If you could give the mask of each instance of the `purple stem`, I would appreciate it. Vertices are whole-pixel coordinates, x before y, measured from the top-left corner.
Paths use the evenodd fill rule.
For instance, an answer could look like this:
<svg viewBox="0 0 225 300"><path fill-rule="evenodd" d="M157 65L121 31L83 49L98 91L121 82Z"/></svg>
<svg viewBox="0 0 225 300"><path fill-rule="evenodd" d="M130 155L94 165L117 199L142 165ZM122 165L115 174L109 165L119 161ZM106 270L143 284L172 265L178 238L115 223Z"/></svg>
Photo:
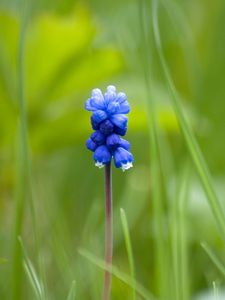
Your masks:
<svg viewBox="0 0 225 300"><path fill-rule="evenodd" d="M111 266L112 265L113 245L113 221L112 216L113 218L112 205L112 184L111 167L111 163L110 163L105 166L105 219L105 262L107 266ZM107 271L105 271L104 280L104 285L103 289L102 300L110 300L111 282L111 272Z"/></svg>

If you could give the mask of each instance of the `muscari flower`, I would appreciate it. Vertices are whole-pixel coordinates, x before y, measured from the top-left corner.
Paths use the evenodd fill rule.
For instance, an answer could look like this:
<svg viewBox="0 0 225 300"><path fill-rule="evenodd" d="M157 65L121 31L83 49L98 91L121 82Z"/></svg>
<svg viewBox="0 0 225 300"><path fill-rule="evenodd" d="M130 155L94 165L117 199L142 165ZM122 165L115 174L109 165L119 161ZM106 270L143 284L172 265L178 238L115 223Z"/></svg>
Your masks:
<svg viewBox="0 0 225 300"><path fill-rule="evenodd" d="M129 151L130 149L130 143L120 137L126 135L128 119L126 115L130 110L130 106L124 93L116 93L116 88L113 86L107 86L107 92L103 95L100 89L94 89L92 92L91 98L85 102L85 107L87 110L92 112L91 121L92 127L95 131L86 142L86 147L94 153L93 157L98 167L103 167L111 161L113 156L115 167L120 168L124 171L132 167L133 157Z"/></svg>
<svg viewBox="0 0 225 300"><path fill-rule="evenodd" d="M130 112L130 106L127 100L125 93L119 92L121 93L116 94L116 88L113 86L107 86L107 92L103 95L100 89L94 89L92 92L91 98L86 101L85 105L85 109L92 112L91 122L94 130L100 129L103 133L107 134L113 132L117 133L121 135L125 135L127 128L128 117L124 115Z"/></svg>

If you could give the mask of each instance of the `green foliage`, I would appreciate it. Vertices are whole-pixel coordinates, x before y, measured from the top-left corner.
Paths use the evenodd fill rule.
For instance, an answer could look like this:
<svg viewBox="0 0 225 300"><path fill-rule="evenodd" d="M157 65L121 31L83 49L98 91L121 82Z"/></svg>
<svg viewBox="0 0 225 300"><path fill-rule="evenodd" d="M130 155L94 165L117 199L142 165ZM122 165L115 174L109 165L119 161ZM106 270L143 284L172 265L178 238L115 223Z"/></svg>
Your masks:
<svg viewBox="0 0 225 300"><path fill-rule="evenodd" d="M225 276L225 268L223 264L217 257L207 244L203 243L202 242L202 246L205 251L208 255L217 268L219 269L223 276Z"/></svg>
<svg viewBox="0 0 225 300"><path fill-rule="evenodd" d="M104 270L111 271L113 275L117 277L120 280L129 286L133 289L135 289L140 296L144 299L148 300L152 300L155 299L147 290L147 289L137 282L134 282L134 281L133 277L128 276L126 273L121 272L118 268L114 266L110 267L105 265L104 260L99 259L92 254L86 250L82 249L80 249L79 252L80 254L97 266Z"/></svg>
<svg viewBox="0 0 225 300"><path fill-rule="evenodd" d="M67 300L75 300L76 296L76 283L77 282L73 281L71 287Z"/></svg>
<svg viewBox="0 0 225 300"><path fill-rule="evenodd" d="M158 24L157 9L157 0L153 0L153 23L154 33L156 45L159 55L163 70L164 71L168 87L171 94L172 105L173 105L181 130L190 153L205 191L210 205L213 213L223 236L225 241L225 221L223 209L218 199L215 191L213 187L211 176L200 149L191 130L186 120L178 99L178 96L167 66L163 55Z"/></svg>
<svg viewBox="0 0 225 300"><path fill-rule="evenodd" d="M33 287L34 292L37 300L42 300L46 299L45 296L44 287L43 289L43 284L38 277L33 265L29 258L27 254L21 238L19 237L20 246L21 246L24 258L24 262L23 263L25 271L26 272L32 287Z"/></svg>
<svg viewBox="0 0 225 300"><path fill-rule="evenodd" d="M135 274L134 259L133 254L130 237L129 232L128 224L125 212L121 207L120 212L120 214L122 226L124 234L125 241L128 258L130 267L130 270L131 276L133 280L133 300L137 299L136 298L136 294L135 279Z"/></svg>

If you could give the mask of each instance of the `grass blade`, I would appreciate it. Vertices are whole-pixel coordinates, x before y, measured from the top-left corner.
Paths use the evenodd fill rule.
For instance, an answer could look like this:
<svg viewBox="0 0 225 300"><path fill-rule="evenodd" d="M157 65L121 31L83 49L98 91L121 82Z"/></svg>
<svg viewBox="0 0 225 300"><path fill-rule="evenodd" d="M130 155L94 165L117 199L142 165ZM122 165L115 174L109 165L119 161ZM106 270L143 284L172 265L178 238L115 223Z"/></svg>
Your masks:
<svg viewBox="0 0 225 300"><path fill-rule="evenodd" d="M165 9L170 19L171 23L173 25L173 29L179 39L179 43L182 48L183 52L188 73L187 79L192 88L196 89L196 84L200 78L198 78L200 71L198 66L196 53L195 51L194 38L192 34L191 27L184 12L180 6L180 3L176 2L177 1L160 0L161 4Z"/></svg>
<svg viewBox="0 0 225 300"><path fill-rule="evenodd" d="M135 277L135 270L133 254L132 248L131 241L130 237L128 224L125 212L123 208L120 208L120 214L121 220L124 236L128 258L129 263L130 267L131 277L133 281L133 285L132 283L133 289L133 300L136 300L136 296Z"/></svg>
<svg viewBox="0 0 225 300"><path fill-rule="evenodd" d="M151 186L152 190L153 220L155 236L154 248L155 262L155 271L157 279L157 292L162 298L166 298L168 287L168 279L167 272L163 271L167 269L168 261L164 250L166 246L164 236L164 222L163 218L164 214L163 209L163 178L162 174L163 172L159 146L159 132L157 120L156 104L154 100L153 85L152 75L150 71L152 67L152 47L151 34L149 34L149 26L151 27L151 23L149 24L149 19L147 13L149 8L148 5L148 1L140 0L139 2L139 16L141 32L141 38L144 45L142 56L142 65L146 87L147 97L146 107L148 115L148 120L150 143L150 159L151 163L150 170Z"/></svg>
<svg viewBox="0 0 225 300"><path fill-rule="evenodd" d="M221 273L225 278L225 267L224 265L219 259L209 246L205 243L201 243L202 248L203 248L209 257Z"/></svg>
<svg viewBox="0 0 225 300"><path fill-rule="evenodd" d="M23 265L26 272L29 280L34 291L37 299L39 300L43 300L45 299L45 295L43 287L43 285L40 280L39 280L35 270L26 252L26 250L23 244L21 237L18 237L19 241L22 251L24 259Z"/></svg>
<svg viewBox="0 0 225 300"><path fill-rule="evenodd" d="M176 199L172 205L171 212L172 223L171 230L172 252L173 269L174 277L174 299L179 300L185 300L189 299L188 285L187 266L188 264L186 235L187 237L186 228L186 207L188 191L189 169L185 168L181 177L178 193Z"/></svg>
<svg viewBox="0 0 225 300"><path fill-rule="evenodd" d="M26 200L30 200L27 203L30 209L35 248L38 258L38 265L42 278L45 279L42 259L39 250L39 241L36 220L34 202L34 192L33 185L32 170L29 147L28 136L27 105L25 90L25 49L27 25L29 20L30 8L31 3L26 0L21 0L21 5L20 10L21 10L19 39L18 44L18 108L19 112L18 123L18 137L17 159L16 163L17 167L16 172L17 172L16 181L16 213L15 220L13 254L12 285L12 299L16 300L20 300L22 296L21 294L22 280L22 265L21 248L18 242L18 236L22 236L24 213L26 204Z"/></svg>
<svg viewBox="0 0 225 300"><path fill-rule="evenodd" d="M217 282L213 281L213 286L214 300L218 300L219 298L218 292L218 288L216 283Z"/></svg>
<svg viewBox="0 0 225 300"><path fill-rule="evenodd" d="M73 281L70 289L69 294L67 298L67 300L75 300L76 294L76 283L77 282Z"/></svg>
<svg viewBox="0 0 225 300"><path fill-rule="evenodd" d="M88 251L84 249L80 249L79 248L78 253L87 259L95 265L104 270L110 271L115 277L123 282L129 286L133 289L133 280L131 277L126 274L122 272L115 266L109 266L105 264L104 260L98 258ZM136 281L135 285L137 293L144 299L147 300L156 300L156 298L147 291L141 284Z"/></svg>
<svg viewBox="0 0 225 300"><path fill-rule="evenodd" d="M19 113L18 136L17 158L16 163L16 209L14 234L13 243L13 254L12 277L12 299L17 300L21 300L22 273L22 269L21 248L18 242L18 238L22 233L22 228L24 215L26 194L27 187L28 171L28 158L27 135L26 103L25 99L24 76L24 53L25 49L26 29L27 18L26 13L25 5L26 1L22 1L21 16L21 23L19 36L18 53L18 101Z"/></svg>
<svg viewBox="0 0 225 300"><path fill-rule="evenodd" d="M172 79L167 65L164 56L162 48L160 35L158 21L158 0L152 0L152 10L153 30L155 41L156 46L162 67L166 80L167 86L171 96L171 101L185 141L200 179L206 195L210 206L215 218L216 222L224 240L225 240L225 219L222 207L218 199L212 183L211 175L209 171L198 144L196 140L186 119L181 106L178 99L179 99L175 86Z"/></svg>

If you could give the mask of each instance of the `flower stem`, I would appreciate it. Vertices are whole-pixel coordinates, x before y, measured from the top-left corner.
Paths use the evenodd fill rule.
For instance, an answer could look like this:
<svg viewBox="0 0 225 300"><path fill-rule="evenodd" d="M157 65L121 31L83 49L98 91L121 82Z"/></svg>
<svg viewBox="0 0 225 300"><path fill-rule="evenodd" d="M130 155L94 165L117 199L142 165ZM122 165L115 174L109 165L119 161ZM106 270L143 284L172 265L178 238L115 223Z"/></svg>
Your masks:
<svg viewBox="0 0 225 300"><path fill-rule="evenodd" d="M113 225L112 198L112 184L111 167L111 163L110 163L105 166L105 263L108 267L112 265L113 245ZM109 300L110 298L111 284L111 272L108 270L105 271L104 280L104 284L103 289L102 300Z"/></svg>

